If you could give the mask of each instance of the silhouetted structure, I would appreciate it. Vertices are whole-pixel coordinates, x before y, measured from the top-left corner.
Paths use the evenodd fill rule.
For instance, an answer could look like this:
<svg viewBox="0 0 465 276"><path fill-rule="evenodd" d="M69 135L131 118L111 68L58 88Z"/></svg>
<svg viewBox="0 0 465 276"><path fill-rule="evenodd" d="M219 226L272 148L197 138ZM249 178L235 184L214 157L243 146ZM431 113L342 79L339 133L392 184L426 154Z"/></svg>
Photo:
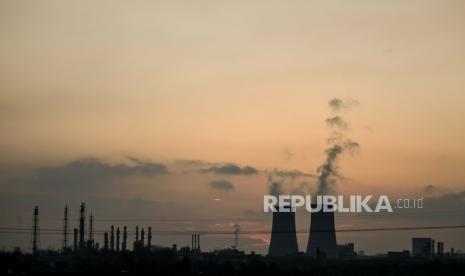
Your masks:
<svg viewBox="0 0 465 276"><path fill-rule="evenodd" d="M32 235L31 248L33 255L36 255L38 252L40 240L39 233L39 207L37 206L35 206L33 214L33 218Z"/></svg>
<svg viewBox="0 0 465 276"><path fill-rule="evenodd" d="M192 234L191 250L194 251L200 251L200 245L199 241L200 239L200 235L198 234Z"/></svg>
<svg viewBox="0 0 465 276"><path fill-rule="evenodd" d="M127 247L127 228L128 227L124 226L123 231L123 236L122 247L122 251L126 251Z"/></svg>
<svg viewBox="0 0 465 276"><path fill-rule="evenodd" d="M116 231L116 251L120 251L120 231L119 226Z"/></svg>
<svg viewBox="0 0 465 276"><path fill-rule="evenodd" d="M410 254L411 253L407 250L402 250L404 251L388 251L387 253L387 257L391 259L405 259L409 258Z"/></svg>
<svg viewBox="0 0 465 276"><path fill-rule="evenodd" d="M149 247L151 247L152 243L152 229L150 226L148 229L147 245Z"/></svg>
<svg viewBox="0 0 465 276"><path fill-rule="evenodd" d="M355 247L354 243L349 243L345 244L339 244L337 245L338 251L338 256L341 257L351 257L355 256Z"/></svg>
<svg viewBox="0 0 465 276"><path fill-rule="evenodd" d="M108 234L109 233L105 231L104 234L104 249L106 252L109 248Z"/></svg>
<svg viewBox="0 0 465 276"><path fill-rule="evenodd" d="M80 209L79 224L79 249L83 249L85 246L85 203L81 203Z"/></svg>
<svg viewBox="0 0 465 276"><path fill-rule="evenodd" d="M437 242L437 255L439 256L443 256L444 254L444 243L442 242Z"/></svg>
<svg viewBox="0 0 465 276"><path fill-rule="evenodd" d="M78 247L78 229L76 228L74 228L73 243L73 250L76 251L77 251Z"/></svg>
<svg viewBox="0 0 465 276"><path fill-rule="evenodd" d="M111 225L110 238L110 248L113 252L115 248L115 238L114 233L115 235L114 231L114 227L115 226Z"/></svg>
<svg viewBox="0 0 465 276"><path fill-rule="evenodd" d="M93 215L91 212L89 219L89 225L88 238L87 247L90 248L94 248L94 244L93 229Z"/></svg>
<svg viewBox="0 0 465 276"><path fill-rule="evenodd" d="M334 212L324 212L324 205L319 212L311 212L310 231L306 254L310 256L320 257L324 256L329 257L338 257L338 250L335 231ZM317 208L317 204L312 204L312 208L315 209ZM327 206L329 210L333 206Z"/></svg>
<svg viewBox="0 0 465 276"><path fill-rule="evenodd" d="M283 256L297 254L298 252L298 248L296 235L295 220L295 212L273 212L272 230L271 237L268 253L268 255L273 256ZM277 211L281 210L279 206L276 205Z"/></svg>
<svg viewBox="0 0 465 276"><path fill-rule="evenodd" d="M68 246L68 208L66 205L64 211L63 229L63 239L62 248L64 252L67 248Z"/></svg>
<svg viewBox="0 0 465 276"><path fill-rule="evenodd" d="M423 257L427 258L432 257L433 253L433 249L434 243L432 239L430 238L412 238L412 255L416 257Z"/></svg>
<svg viewBox="0 0 465 276"><path fill-rule="evenodd" d="M141 247L144 247L145 241L145 232L143 227L141 230L141 236L140 241Z"/></svg>

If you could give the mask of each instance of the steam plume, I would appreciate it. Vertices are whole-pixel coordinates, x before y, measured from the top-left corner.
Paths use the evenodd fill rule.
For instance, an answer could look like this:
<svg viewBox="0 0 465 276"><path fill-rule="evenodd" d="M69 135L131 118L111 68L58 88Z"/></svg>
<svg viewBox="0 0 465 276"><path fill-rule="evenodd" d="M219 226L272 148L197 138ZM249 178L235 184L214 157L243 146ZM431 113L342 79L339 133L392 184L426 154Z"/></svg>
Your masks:
<svg viewBox="0 0 465 276"><path fill-rule="evenodd" d="M318 189L317 194L319 195L330 194L334 192L337 177L340 176L338 164L338 160L341 154L348 152L352 154L357 153L360 146L358 143L349 139L345 138L345 133L349 128L349 124L339 115L325 119L329 127L336 129L330 135L327 141L330 147L325 150L326 157L324 163L318 167L317 172L319 173L318 180ZM338 98L335 98L329 101L329 105L333 112L337 112L341 110L350 108L359 103L356 101L351 99L344 101Z"/></svg>

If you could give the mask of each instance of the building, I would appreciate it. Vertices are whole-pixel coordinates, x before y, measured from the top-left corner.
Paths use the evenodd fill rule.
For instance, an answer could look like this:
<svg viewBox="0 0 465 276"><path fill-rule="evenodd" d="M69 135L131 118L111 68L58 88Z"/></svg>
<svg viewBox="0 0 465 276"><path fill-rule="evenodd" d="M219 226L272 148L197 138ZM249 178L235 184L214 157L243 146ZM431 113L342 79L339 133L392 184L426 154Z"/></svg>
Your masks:
<svg viewBox="0 0 465 276"><path fill-rule="evenodd" d="M337 244L338 252L339 257L351 257L355 256L354 243L348 243L346 244Z"/></svg>
<svg viewBox="0 0 465 276"><path fill-rule="evenodd" d="M402 250L404 251L391 251L387 252L387 257L393 259L404 259L409 258L410 254L411 253L407 250Z"/></svg>
<svg viewBox="0 0 465 276"><path fill-rule="evenodd" d="M415 257L423 257L428 258L432 257L434 251L433 246L434 248L434 240L431 238L412 238L412 255Z"/></svg>
<svg viewBox="0 0 465 276"><path fill-rule="evenodd" d="M443 256L444 254L444 243L442 242L437 242L437 252L436 252L438 256Z"/></svg>

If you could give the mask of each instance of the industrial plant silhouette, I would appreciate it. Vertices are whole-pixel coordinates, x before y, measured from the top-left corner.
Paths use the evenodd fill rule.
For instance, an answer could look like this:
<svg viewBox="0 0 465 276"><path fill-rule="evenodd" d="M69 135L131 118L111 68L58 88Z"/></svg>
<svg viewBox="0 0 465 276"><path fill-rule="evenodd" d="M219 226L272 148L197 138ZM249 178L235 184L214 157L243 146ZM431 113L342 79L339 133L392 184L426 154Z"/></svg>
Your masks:
<svg viewBox="0 0 465 276"><path fill-rule="evenodd" d="M129 233L127 225L122 227L111 225L110 230L103 232L103 246L95 240L94 217L92 213L86 218L86 206L83 202L79 207L78 227L73 228L72 244L69 240L69 227L68 206L64 207L63 227L61 231L62 239L61 251L41 250L40 235L39 206L34 207L31 234L31 254L23 253L19 248L12 252L0 252L0 270L4 272L28 274L43 272L146 273L177 275L254 275L264 273L275 275L291 274L340 275L354 274L377 275L421 275L435 273L455 273L465 271L465 256L454 251L444 252L444 243L435 241L431 238L412 238L412 251L387 252L385 256L360 256L355 253L353 243L337 245L334 212L319 211L311 213L309 237L306 252L299 252L295 219L295 212L274 212L268 254L264 256L252 252L248 254L238 249L238 228L235 232L235 245L230 248L206 252L201 251L200 233L191 233L191 246L179 246L175 244L170 248L153 245L153 236L152 227L145 228L135 227L132 247L128 241Z"/></svg>

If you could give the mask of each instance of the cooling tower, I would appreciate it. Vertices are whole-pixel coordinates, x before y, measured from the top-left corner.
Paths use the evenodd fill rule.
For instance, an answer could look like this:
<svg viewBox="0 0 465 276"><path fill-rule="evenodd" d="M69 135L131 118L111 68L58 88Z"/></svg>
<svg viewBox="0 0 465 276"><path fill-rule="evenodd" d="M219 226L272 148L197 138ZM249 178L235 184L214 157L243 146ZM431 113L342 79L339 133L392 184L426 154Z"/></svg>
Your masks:
<svg viewBox="0 0 465 276"><path fill-rule="evenodd" d="M273 215L272 228L271 239L268 254L271 256L282 256L296 254L298 253L298 248L296 235L295 220L295 212L274 212Z"/></svg>
<svg viewBox="0 0 465 276"><path fill-rule="evenodd" d="M311 213L310 230L309 238L307 248L307 255L312 256L319 256L336 257L338 254L337 244L335 231L334 212L323 212L323 207L320 211ZM316 209L317 205L312 204L312 208Z"/></svg>

